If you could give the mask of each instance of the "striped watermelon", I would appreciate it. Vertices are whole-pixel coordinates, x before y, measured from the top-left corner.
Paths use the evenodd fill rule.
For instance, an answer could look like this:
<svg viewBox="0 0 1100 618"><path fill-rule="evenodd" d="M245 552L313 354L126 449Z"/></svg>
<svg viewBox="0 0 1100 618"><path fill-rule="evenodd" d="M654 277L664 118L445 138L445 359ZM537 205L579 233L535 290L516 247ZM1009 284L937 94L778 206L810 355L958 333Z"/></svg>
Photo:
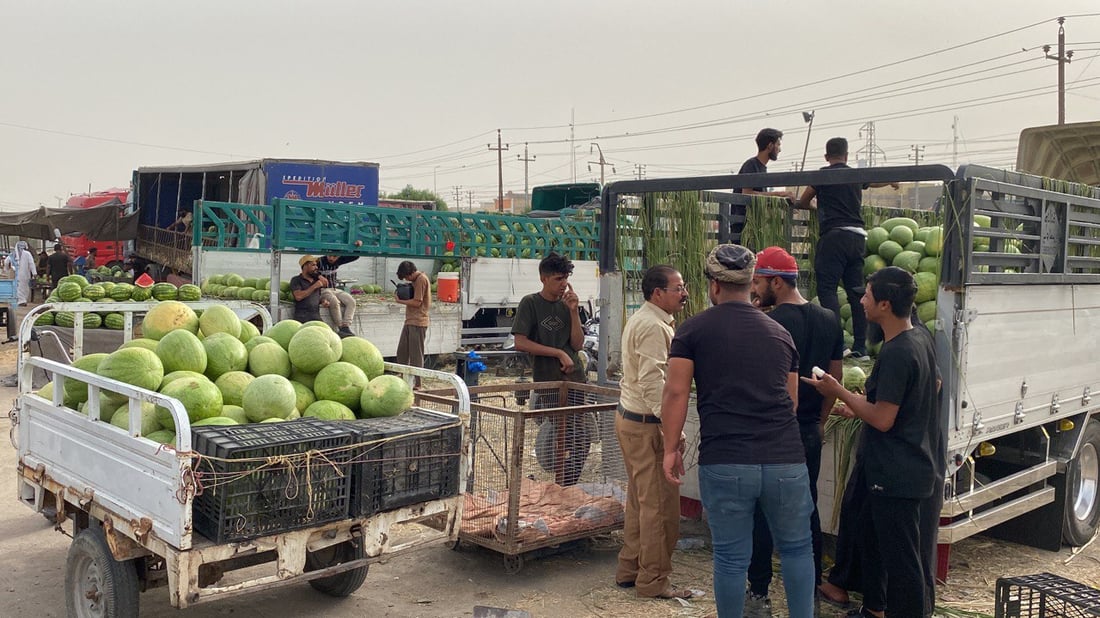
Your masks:
<svg viewBox="0 0 1100 618"><path fill-rule="evenodd" d="M175 285L165 282L153 284L151 291L152 297L159 301L172 300L176 300L178 296L178 290Z"/></svg>

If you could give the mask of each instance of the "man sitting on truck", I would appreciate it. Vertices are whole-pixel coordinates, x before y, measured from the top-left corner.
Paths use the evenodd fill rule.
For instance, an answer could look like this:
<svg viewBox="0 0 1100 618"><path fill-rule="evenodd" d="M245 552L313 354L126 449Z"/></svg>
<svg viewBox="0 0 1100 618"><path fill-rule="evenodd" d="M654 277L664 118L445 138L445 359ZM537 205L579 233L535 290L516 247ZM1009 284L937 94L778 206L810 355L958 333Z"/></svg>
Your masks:
<svg viewBox="0 0 1100 618"><path fill-rule="evenodd" d="M319 259L311 255L301 256L299 261L301 273L291 278L289 285L295 302L294 319L301 322L316 321L321 321L320 307L328 307L328 301L322 296L321 291L329 285L327 279L319 273L318 265Z"/></svg>
<svg viewBox="0 0 1100 618"><path fill-rule="evenodd" d="M327 301L331 316L334 324L338 325L338 332L342 337L353 336L349 325L354 318L356 307L356 301L350 294L339 288L338 266L358 260L360 256L340 256L331 254L322 257L318 265L318 273L328 281L328 285L321 291L322 297ZM354 244L357 248L362 246L362 240L356 240Z"/></svg>

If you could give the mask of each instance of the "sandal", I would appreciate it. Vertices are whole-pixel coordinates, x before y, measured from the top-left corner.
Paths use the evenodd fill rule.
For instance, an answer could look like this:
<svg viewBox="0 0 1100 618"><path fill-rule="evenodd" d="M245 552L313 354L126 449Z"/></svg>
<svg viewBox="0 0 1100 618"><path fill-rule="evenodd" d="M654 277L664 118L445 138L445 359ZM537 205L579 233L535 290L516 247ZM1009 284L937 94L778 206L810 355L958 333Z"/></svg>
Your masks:
<svg viewBox="0 0 1100 618"><path fill-rule="evenodd" d="M654 596L654 598L661 599L690 599L693 597L693 593L688 588L678 588L674 586L670 586L665 592Z"/></svg>
<svg viewBox="0 0 1100 618"><path fill-rule="evenodd" d="M848 607L850 600L847 591L833 584L827 582L817 586L821 600L832 605L840 607Z"/></svg>

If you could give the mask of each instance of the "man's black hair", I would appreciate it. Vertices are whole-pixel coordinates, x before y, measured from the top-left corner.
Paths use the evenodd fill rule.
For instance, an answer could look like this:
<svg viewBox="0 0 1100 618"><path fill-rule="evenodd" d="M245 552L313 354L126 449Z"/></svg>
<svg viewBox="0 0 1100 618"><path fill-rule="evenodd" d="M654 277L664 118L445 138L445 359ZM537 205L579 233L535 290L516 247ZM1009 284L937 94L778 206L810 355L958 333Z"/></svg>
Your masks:
<svg viewBox="0 0 1100 618"><path fill-rule="evenodd" d="M88 249L88 253L97 253L98 249L96 247L92 247Z"/></svg>
<svg viewBox="0 0 1100 618"><path fill-rule="evenodd" d="M405 260L400 263L397 270L397 275L400 279L404 279L418 270L416 266L412 261Z"/></svg>
<svg viewBox="0 0 1100 618"><path fill-rule="evenodd" d="M643 298L648 301L655 289L668 287L669 277L678 272L675 268L669 265L656 265L646 270L643 276L642 283Z"/></svg>
<svg viewBox="0 0 1100 618"><path fill-rule="evenodd" d="M567 276L573 274L574 266L572 262L568 257L552 252L539 262L539 272L541 276L563 275Z"/></svg>
<svg viewBox="0 0 1100 618"><path fill-rule="evenodd" d="M879 270L872 274L868 280L872 295L876 302L887 301L891 303L891 311L896 317L905 318L910 316L917 289L913 276L908 272L898 267L891 266Z"/></svg>
<svg viewBox="0 0 1100 618"><path fill-rule="evenodd" d="M63 245L60 243L56 243L54 246L54 250L55 252L59 252L63 249Z"/></svg>
<svg viewBox="0 0 1100 618"><path fill-rule="evenodd" d="M777 129L769 128L764 128L756 136L755 141L758 147L758 151L762 152L768 148L773 143L777 142L783 137L783 133Z"/></svg>
<svg viewBox="0 0 1100 618"><path fill-rule="evenodd" d="M842 137L836 137L829 139L826 143L826 157L831 158L841 157L848 154L848 141Z"/></svg>

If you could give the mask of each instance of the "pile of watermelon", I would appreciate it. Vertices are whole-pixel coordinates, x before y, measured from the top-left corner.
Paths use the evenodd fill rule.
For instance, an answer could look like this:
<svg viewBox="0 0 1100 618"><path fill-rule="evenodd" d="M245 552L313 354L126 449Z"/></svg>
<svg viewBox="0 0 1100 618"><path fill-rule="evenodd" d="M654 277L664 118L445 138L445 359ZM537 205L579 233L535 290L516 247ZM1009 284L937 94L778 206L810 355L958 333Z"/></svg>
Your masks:
<svg viewBox="0 0 1100 618"><path fill-rule="evenodd" d="M243 300L264 303L268 302L272 290L278 291L280 300L291 301L289 282L272 282L270 278L246 278L237 274L213 274L200 284L200 290L203 295L213 298Z"/></svg>
<svg viewBox="0 0 1100 618"><path fill-rule="evenodd" d="M217 304L198 315L186 303L165 300L148 311L142 323L143 338L131 340L110 354L90 354L76 361L73 366L122 382L158 392L181 401L192 425L228 425L261 422L277 422L305 416L329 420L342 420L397 415L409 408L414 400L410 386L399 377L383 374L383 356L370 341L358 337L340 338L326 323L283 320L262 334L252 323L239 319L230 308ZM141 412L143 436L165 444L174 443L176 428L169 410L145 403ZM101 390L99 403L100 419L129 430L128 401L123 397ZM64 406L83 412L88 404L86 384L77 380L65 380ZM51 381L37 393L51 399L54 385Z"/></svg>
<svg viewBox="0 0 1100 618"><path fill-rule="evenodd" d="M112 267L110 266L104 265L96 268L88 269L86 274L92 274L96 275L100 278L105 278L109 277L117 279L124 279L133 280L133 273L128 271L124 271L117 265Z"/></svg>
<svg viewBox="0 0 1100 618"><path fill-rule="evenodd" d="M82 275L70 275L60 279L57 287L50 292L45 302L50 303L115 303L160 301L167 300L196 301L200 299L201 293L198 286L187 284L177 287L171 283L163 282L144 287L122 282L109 282L91 283ZM108 311L86 312L83 316L83 327L123 330L125 322L125 313ZM53 325L71 328L75 322L75 313L66 311L46 312L35 320L36 326Z"/></svg>
<svg viewBox="0 0 1100 618"><path fill-rule="evenodd" d="M867 254L864 263L864 275L868 276L874 272L889 265L900 267L913 274L917 287L916 303L918 317L931 331L935 333L936 297L939 284L943 245L943 226L920 227L913 219L896 216L869 230L866 245Z"/></svg>

